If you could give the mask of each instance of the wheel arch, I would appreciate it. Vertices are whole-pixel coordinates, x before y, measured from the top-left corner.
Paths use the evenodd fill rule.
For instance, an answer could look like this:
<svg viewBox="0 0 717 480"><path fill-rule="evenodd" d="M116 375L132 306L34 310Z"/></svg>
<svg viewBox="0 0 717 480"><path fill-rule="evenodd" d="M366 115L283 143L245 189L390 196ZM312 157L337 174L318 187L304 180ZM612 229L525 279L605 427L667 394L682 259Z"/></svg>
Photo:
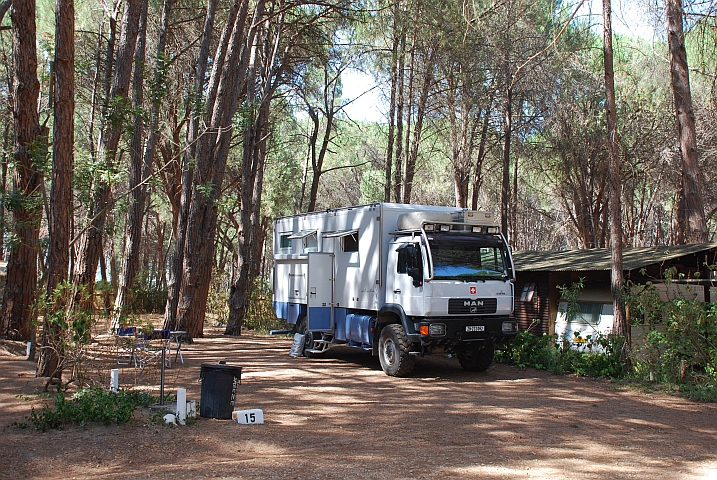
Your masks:
<svg viewBox="0 0 717 480"><path fill-rule="evenodd" d="M401 305L395 304L387 304L380 309L378 313L372 337L372 355L377 356L378 354L378 348L381 332L386 325L393 324L401 324L406 332L412 332L413 330L412 325L409 326L409 321Z"/></svg>

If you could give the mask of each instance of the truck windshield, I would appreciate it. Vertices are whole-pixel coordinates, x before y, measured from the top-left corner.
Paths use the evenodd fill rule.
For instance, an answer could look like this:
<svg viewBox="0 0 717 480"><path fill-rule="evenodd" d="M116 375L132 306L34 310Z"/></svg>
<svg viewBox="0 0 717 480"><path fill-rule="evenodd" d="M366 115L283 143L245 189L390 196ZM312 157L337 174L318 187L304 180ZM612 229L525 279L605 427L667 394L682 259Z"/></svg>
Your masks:
<svg viewBox="0 0 717 480"><path fill-rule="evenodd" d="M433 278L439 280L453 280L472 281L490 279L503 279L508 277L509 261L507 257L505 245L500 237L491 235L463 235L459 236L443 235L435 235L428 238L432 257L434 273Z"/></svg>

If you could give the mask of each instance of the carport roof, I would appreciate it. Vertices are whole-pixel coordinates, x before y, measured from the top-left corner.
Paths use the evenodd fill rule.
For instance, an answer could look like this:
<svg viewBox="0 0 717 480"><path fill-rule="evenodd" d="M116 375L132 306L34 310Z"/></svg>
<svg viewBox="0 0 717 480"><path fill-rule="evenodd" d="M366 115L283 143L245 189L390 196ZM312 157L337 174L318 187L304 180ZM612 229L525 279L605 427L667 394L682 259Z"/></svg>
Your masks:
<svg viewBox="0 0 717 480"><path fill-rule="evenodd" d="M513 258L516 271L602 271L611 269L611 250L607 248L559 251L513 251ZM717 242L708 244L696 244L673 246L627 248L623 250L623 270L630 271L684 256L710 250L717 252Z"/></svg>

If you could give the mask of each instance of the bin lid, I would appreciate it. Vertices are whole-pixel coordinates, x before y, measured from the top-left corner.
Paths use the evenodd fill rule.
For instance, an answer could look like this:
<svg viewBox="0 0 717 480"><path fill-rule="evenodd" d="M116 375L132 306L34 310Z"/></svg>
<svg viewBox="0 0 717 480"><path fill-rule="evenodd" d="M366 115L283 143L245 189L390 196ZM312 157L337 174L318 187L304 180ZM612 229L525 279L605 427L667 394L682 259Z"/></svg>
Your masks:
<svg viewBox="0 0 717 480"><path fill-rule="evenodd" d="M203 363L201 366L201 370L200 377L204 377L206 371L211 371L231 374L239 378L241 377L241 371L243 367L234 365L222 364L210 364Z"/></svg>

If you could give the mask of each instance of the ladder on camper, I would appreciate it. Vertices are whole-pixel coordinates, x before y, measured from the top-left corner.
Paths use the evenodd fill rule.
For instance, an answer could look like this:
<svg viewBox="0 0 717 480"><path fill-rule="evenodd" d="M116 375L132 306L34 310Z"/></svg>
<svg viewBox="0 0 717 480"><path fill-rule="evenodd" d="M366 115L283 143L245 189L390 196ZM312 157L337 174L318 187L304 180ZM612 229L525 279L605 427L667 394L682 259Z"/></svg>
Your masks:
<svg viewBox="0 0 717 480"><path fill-rule="evenodd" d="M334 338L333 334L323 332L321 339L315 340L313 342L313 348L306 350L307 352L315 354L319 354L324 353L330 349L332 343Z"/></svg>

